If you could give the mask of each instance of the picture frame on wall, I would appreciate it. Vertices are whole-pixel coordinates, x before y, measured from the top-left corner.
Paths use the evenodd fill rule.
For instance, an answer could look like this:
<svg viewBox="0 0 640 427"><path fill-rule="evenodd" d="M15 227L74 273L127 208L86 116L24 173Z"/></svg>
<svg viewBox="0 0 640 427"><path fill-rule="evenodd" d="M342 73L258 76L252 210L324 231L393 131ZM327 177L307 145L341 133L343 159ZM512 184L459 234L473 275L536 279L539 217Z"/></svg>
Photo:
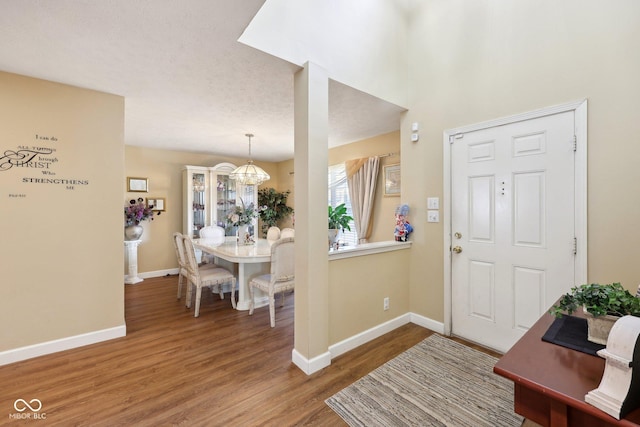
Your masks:
<svg viewBox="0 0 640 427"><path fill-rule="evenodd" d="M157 211L164 212L166 203L165 202L165 198L147 198L147 207L153 206L151 211Z"/></svg>
<svg viewBox="0 0 640 427"><path fill-rule="evenodd" d="M148 178L132 177L127 177L127 192L148 192Z"/></svg>
<svg viewBox="0 0 640 427"><path fill-rule="evenodd" d="M384 165L384 196L400 196L401 190L401 181L400 164Z"/></svg>

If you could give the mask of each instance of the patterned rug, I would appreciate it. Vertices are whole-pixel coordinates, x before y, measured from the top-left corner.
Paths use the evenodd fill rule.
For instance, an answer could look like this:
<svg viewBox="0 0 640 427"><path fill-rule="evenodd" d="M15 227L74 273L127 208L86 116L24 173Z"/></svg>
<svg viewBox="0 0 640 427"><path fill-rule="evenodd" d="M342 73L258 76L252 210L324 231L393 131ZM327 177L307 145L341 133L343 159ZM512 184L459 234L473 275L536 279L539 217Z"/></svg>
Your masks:
<svg viewBox="0 0 640 427"><path fill-rule="evenodd" d="M351 426L471 426L475 427L522 426L523 418L513 412L513 383L493 373L492 369L498 359L438 335L434 334L418 344L326 400L326 404Z"/></svg>

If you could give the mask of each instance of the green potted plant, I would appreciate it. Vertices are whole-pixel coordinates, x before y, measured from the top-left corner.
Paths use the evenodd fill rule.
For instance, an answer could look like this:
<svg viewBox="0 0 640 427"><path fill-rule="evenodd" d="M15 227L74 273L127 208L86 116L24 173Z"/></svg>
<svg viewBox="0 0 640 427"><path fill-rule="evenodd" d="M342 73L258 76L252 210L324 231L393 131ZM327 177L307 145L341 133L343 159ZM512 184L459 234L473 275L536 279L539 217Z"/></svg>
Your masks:
<svg viewBox="0 0 640 427"><path fill-rule="evenodd" d="M621 317L627 315L640 316L640 300L622 287L620 283L604 284L591 283L571 288L571 292L564 294L550 310L551 314L561 318L563 313L571 314L576 311L578 307L582 307L588 322L588 340L594 342L606 345L608 335L613 323Z"/></svg>
<svg viewBox="0 0 640 427"><path fill-rule="evenodd" d="M279 192L272 188L262 188L258 190L258 205L264 208L260 212L260 218L262 222L262 226L261 227L264 235L266 236L267 230L273 226L278 226L280 221L288 217L294 213L294 209L287 205L287 199L290 193L290 191Z"/></svg>
<svg viewBox="0 0 640 427"><path fill-rule="evenodd" d="M350 230L349 222L353 220L353 218L347 214L347 209L344 203L341 203L334 208L330 204L328 207L328 229L329 245L332 246L335 244L338 232L345 229Z"/></svg>

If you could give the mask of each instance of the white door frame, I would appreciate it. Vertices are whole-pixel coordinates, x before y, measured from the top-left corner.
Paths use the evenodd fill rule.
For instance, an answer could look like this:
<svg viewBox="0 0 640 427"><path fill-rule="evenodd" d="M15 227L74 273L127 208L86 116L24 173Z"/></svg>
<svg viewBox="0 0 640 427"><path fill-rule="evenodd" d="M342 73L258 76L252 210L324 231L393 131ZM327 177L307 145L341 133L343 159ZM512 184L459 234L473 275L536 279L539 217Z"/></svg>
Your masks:
<svg viewBox="0 0 640 427"><path fill-rule="evenodd" d="M575 117L576 154L575 159L575 231L577 240L575 264L575 278L576 284L587 283L587 98L577 101L523 113L443 131L443 169L444 195L443 199L444 255L444 335L450 335L452 327L452 299L451 246L452 242L451 225L451 145L456 135L551 115L574 110Z"/></svg>

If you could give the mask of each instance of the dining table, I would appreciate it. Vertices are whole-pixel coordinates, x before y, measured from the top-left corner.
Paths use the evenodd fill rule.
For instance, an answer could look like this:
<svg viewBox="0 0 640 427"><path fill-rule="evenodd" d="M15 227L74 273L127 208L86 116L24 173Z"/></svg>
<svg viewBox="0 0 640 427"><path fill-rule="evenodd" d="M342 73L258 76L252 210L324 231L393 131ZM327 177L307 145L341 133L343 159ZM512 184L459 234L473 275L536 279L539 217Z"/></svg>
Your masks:
<svg viewBox="0 0 640 427"><path fill-rule="evenodd" d="M236 310L249 310L250 300L249 282L253 277L270 273L271 251L271 243L266 239L257 239L254 243L248 244L239 243L235 236L228 236L223 240L193 239L194 247L206 253L214 256L217 264L230 270L237 277L238 299L236 306ZM268 306L268 296L260 290L256 290L255 307Z"/></svg>

